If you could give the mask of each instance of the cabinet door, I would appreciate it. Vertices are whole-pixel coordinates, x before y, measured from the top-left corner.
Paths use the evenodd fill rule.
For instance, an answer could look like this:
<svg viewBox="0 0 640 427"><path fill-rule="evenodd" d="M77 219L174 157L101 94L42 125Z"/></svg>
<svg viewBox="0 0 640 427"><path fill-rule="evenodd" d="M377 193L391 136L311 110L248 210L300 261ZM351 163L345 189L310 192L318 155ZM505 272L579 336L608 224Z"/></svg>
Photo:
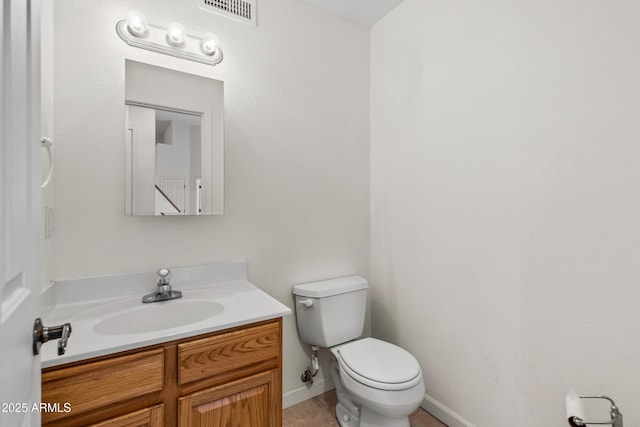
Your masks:
<svg viewBox="0 0 640 427"><path fill-rule="evenodd" d="M148 408L128 414L118 417L96 424L94 424L88 427L163 427L163 405L159 405L151 408Z"/></svg>
<svg viewBox="0 0 640 427"><path fill-rule="evenodd" d="M239 380L193 393L179 399L178 409L179 427L195 427L199 426L216 427L279 427L281 421L278 394L279 370L272 370Z"/></svg>

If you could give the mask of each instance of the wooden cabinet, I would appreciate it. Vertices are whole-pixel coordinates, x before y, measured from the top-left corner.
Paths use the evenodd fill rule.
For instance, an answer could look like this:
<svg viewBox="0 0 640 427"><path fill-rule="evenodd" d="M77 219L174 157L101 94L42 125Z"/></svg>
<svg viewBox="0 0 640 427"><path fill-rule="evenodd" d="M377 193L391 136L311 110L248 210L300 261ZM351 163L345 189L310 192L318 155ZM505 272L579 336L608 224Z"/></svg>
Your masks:
<svg viewBox="0 0 640 427"><path fill-rule="evenodd" d="M71 364L45 369L42 376L42 402L70 410L43 412L43 426L57 427L92 426L96 427L173 426L232 426L281 427L282 405L281 377L282 373L282 322L280 318L250 325Z"/></svg>

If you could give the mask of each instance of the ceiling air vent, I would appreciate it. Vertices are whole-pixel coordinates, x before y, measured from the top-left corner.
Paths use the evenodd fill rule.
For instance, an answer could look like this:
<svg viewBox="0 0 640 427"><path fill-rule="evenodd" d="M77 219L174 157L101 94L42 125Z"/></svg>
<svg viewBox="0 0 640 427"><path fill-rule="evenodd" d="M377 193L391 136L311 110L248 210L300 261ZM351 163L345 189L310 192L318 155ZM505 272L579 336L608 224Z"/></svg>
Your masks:
<svg viewBox="0 0 640 427"><path fill-rule="evenodd" d="M257 0L199 0L200 8L212 12L225 16L256 26L256 4Z"/></svg>

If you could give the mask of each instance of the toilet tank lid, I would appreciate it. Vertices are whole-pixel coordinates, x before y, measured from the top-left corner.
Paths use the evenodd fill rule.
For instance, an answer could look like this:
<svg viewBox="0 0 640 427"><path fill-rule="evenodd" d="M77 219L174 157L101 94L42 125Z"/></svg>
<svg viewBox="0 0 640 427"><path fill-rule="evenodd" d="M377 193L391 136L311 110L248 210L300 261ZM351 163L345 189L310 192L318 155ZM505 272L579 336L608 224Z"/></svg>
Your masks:
<svg viewBox="0 0 640 427"><path fill-rule="evenodd" d="M343 277L295 285L293 288L293 294L306 297L319 298L366 289L368 288L368 284L367 280L359 276L354 275L352 276Z"/></svg>

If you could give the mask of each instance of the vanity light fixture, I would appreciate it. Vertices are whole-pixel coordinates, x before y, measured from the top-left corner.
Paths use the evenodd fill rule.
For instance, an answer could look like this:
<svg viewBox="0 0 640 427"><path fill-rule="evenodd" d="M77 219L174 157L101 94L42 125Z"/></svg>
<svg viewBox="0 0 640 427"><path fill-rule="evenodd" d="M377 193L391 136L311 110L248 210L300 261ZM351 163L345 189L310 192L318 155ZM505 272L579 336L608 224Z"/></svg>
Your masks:
<svg viewBox="0 0 640 427"><path fill-rule="evenodd" d="M214 66L220 63L224 57L215 34L207 33L202 36L191 35L186 32L184 26L178 23L172 23L166 28L161 26L148 23L144 14L133 9L126 18L118 22L116 26L116 32L122 40L131 46L190 60Z"/></svg>

